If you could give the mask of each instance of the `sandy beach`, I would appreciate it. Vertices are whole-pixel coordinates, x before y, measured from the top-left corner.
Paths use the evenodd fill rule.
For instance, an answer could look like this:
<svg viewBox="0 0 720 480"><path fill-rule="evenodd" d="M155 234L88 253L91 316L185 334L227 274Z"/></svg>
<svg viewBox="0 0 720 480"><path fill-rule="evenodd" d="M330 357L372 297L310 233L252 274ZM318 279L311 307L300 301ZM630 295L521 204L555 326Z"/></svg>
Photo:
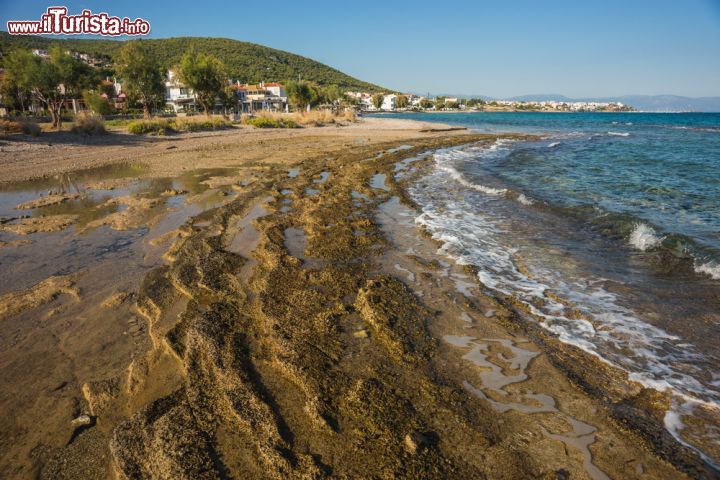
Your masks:
<svg viewBox="0 0 720 480"><path fill-rule="evenodd" d="M277 130L244 128L164 137L51 135L34 138L15 136L0 139L0 261L4 273L0 292L0 478L94 479L335 478L641 479L716 478L691 450L678 444L662 425L669 398L629 380L626 374L553 337L513 302L490 296L471 269L437 256L438 245L414 224L415 208L403 188L433 162L432 150L471 143L489 143L498 138L420 122L386 118L366 118L348 126Z"/></svg>

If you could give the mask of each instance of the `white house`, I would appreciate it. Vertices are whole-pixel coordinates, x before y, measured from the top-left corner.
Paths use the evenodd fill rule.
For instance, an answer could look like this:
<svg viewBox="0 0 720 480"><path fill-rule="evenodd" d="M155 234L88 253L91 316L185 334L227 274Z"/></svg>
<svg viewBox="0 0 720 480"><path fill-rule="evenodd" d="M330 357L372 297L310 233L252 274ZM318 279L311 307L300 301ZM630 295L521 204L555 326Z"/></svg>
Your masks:
<svg viewBox="0 0 720 480"><path fill-rule="evenodd" d="M364 92L355 92L349 91L345 93L347 96L356 100L356 103L359 109L364 111L369 110L375 110L372 101L372 95L368 93Z"/></svg>
<svg viewBox="0 0 720 480"><path fill-rule="evenodd" d="M426 100L427 98L423 96L417 96L413 95L411 100L409 97L409 104L414 107L419 107L422 101Z"/></svg>
<svg viewBox="0 0 720 480"><path fill-rule="evenodd" d="M262 82L256 85L242 84L237 83L233 86L238 100L239 110L242 112L249 113L260 110L279 111L287 111L288 105L288 100L284 85L277 83L266 83Z"/></svg>
<svg viewBox="0 0 720 480"><path fill-rule="evenodd" d="M397 101L397 95L393 94L383 95L383 102L380 108L380 110L388 111L392 111L396 109Z"/></svg>
<svg viewBox="0 0 720 480"><path fill-rule="evenodd" d="M175 113L191 110L195 110L195 97L193 91L182 84L174 71L170 70L167 76L167 81L165 82L166 92L165 100L168 107L172 108Z"/></svg>
<svg viewBox="0 0 720 480"><path fill-rule="evenodd" d="M284 85L277 83L268 83L260 82L260 86L271 93L272 95L283 98L287 101L287 94Z"/></svg>

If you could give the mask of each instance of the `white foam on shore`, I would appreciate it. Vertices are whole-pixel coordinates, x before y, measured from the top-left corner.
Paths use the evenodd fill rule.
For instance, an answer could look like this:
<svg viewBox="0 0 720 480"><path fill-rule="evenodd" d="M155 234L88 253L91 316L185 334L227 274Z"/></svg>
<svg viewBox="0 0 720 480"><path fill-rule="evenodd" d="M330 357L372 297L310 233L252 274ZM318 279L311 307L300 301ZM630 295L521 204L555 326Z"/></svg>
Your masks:
<svg viewBox="0 0 720 480"><path fill-rule="evenodd" d="M643 252L656 247L661 243L662 239L653 228L644 223L636 223L634 228L629 237L629 244L635 248Z"/></svg>
<svg viewBox="0 0 720 480"><path fill-rule="evenodd" d="M517 198L518 202L524 205L529 206L533 205L535 203L534 200L533 200L521 193L517 195Z"/></svg>
<svg viewBox="0 0 720 480"><path fill-rule="evenodd" d="M720 471L720 464L701 450L686 441L682 436L681 432L686 426L682 420L683 416L692 416L696 406L703 404L707 405L707 402L698 401L695 399L686 398L680 401L674 401L664 416L663 422L666 429L679 443L689 448L698 454L704 461L715 469Z"/></svg>
<svg viewBox="0 0 720 480"><path fill-rule="evenodd" d="M696 273L704 274L709 276L715 280L720 280L720 263L711 261L699 264L696 262L694 269Z"/></svg>
<svg viewBox="0 0 720 480"><path fill-rule="evenodd" d="M473 189L477 191L491 195L504 195L507 191L507 189L501 188L496 188L490 187L480 184L475 184L465 179L462 173L461 173L454 168L449 166L444 166L439 168L446 172L456 181L465 187Z"/></svg>
<svg viewBox="0 0 720 480"><path fill-rule="evenodd" d="M465 187L490 195L504 195L509 191L505 188L497 188L471 182L455 167L455 163L465 161L469 158L491 158L500 154L501 155L508 150L507 145L513 142L503 139L497 139L491 146L484 148L453 149L441 150L435 154L436 168L440 171L445 172L455 181Z"/></svg>

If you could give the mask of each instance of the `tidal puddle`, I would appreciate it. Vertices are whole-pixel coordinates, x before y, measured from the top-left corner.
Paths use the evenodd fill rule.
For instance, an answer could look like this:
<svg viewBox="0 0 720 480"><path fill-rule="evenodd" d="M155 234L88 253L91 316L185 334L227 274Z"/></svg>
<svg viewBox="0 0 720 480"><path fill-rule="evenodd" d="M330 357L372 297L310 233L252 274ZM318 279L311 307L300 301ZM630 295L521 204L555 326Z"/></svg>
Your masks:
<svg viewBox="0 0 720 480"><path fill-rule="evenodd" d="M376 158L380 158L385 155L388 154L396 153L396 152L413 148L411 145L400 145L400 146L388 149L389 150L382 151L377 153Z"/></svg>
<svg viewBox="0 0 720 480"><path fill-rule="evenodd" d="M307 244L307 238L303 229L295 227L291 227L284 230L285 239L285 245L290 255L300 259L305 259L305 251Z"/></svg>
<svg viewBox="0 0 720 480"><path fill-rule="evenodd" d="M320 184L324 183L328 180L330 176L330 172L324 171L320 173L320 178L316 179L313 180L313 183Z"/></svg>
<svg viewBox="0 0 720 480"><path fill-rule="evenodd" d="M395 153L399 151L407 150L413 148L412 145L411 145L403 144L405 145L400 145L400 146L389 149L385 152L389 153Z"/></svg>
<svg viewBox="0 0 720 480"><path fill-rule="evenodd" d="M592 426L568 416L565 420L571 425L572 431L565 434L553 434L548 432L543 429L543 433L546 437L563 442L568 446L572 447L583 453L583 467L590 477L594 480L610 480L610 478L592 462L592 455L588 447L595 442L595 437L594 432L597 430Z"/></svg>
<svg viewBox="0 0 720 480"><path fill-rule="evenodd" d="M362 193L352 190L351 192L351 196L353 199L360 200L368 201L370 200L368 196Z"/></svg>
<svg viewBox="0 0 720 480"><path fill-rule="evenodd" d="M390 191L390 188L386 184L386 174L382 173L379 173L372 176L370 183L370 187L376 189L380 189L386 191Z"/></svg>
<svg viewBox="0 0 720 480"><path fill-rule="evenodd" d="M227 250L240 255L246 259L246 263L242 267L239 276L244 279L248 278L251 271L257 262L253 257L252 253L256 249L260 239L260 234L253 224L254 220L262 217L268 214L265 204L270 201L273 197L265 197L253 206L245 216L240 217L233 223L229 226L229 232L236 232L228 245Z"/></svg>
<svg viewBox="0 0 720 480"><path fill-rule="evenodd" d="M569 432L561 433L551 433L541 427L543 434L548 438L562 442L569 447L575 448L583 454L583 468L593 480L609 480L608 476L592 462L592 455L588 447L595 442L595 434L596 428L573 417L559 410L554 397L543 393L524 390L518 394L509 392L506 387L524 382L529 379L527 371L531 361L540 354L517 345L525 340L495 339L491 338L478 340L471 336L448 335L442 338L447 343L458 348L470 349L461 357L479 368L477 375L481 381L479 387L467 380L462 383L466 390L489 403L495 411L502 413L515 411L526 414L549 413L559 415L573 429Z"/></svg>
<svg viewBox="0 0 720 480"><path fill-rule="evenodd" d="M405 170L413 163L424 159L431 155L431 153L425 153L414 157L410 157L401 161L397 162L395 165L394 170L396 174L396 178L401 178L401 175L397 173Z"/></svg>
<svg viewBox="0 0 720 480"><path fill-rule="evenodd" d="M301 260L304 266L311 268L318 268L322 267L324 262L321 260L316 258L308 257L305 253L308 241L304 229L297 227L290 227L284 230L285 239L284 243L290 255Z"/></svg>

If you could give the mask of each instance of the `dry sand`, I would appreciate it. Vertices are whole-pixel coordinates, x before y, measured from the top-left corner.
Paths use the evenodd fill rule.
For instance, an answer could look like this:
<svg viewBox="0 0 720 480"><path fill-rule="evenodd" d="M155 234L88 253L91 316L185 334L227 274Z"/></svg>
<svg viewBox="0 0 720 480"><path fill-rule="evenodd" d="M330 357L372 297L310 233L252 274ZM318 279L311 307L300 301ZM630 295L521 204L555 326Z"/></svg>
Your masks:
<svg viewBox="0 0 720 480"><path fill-rule="evenodd" d="M164 215L147 215L153 197L120 197L128 217L107 215L94 228L148 228L144 254L95 269L91 263L71 277L51 277L32 288L0 296L0 380L4 387L0 397L0 475L4 478L482 478L499 479L712 478L714 474L661 428L665 397L628 381L625 375L556 340L510 303L487 296L471 270L436 258L436 245L413 227L413 209L392 174L394 163L429 149L491 139L462 132L421 132L427 125L387 119L368 119L354 126L281 131L233 130L214 134L99 141L91 145L61 144L46 148L15 141L12 155L0 153L3 181L22 180L117 162L142 162L149 167L140 174L149 177L176 176L197 168L234 167L236 174L220 173L205 178L212 189L186 199L199 202L218 191L227 199L178 227L162 229ZM384 188L371 188L372 177L385 173ZM431 158L412 164L421 172ZM403 143L410 148L390 151Z"/></svg>

